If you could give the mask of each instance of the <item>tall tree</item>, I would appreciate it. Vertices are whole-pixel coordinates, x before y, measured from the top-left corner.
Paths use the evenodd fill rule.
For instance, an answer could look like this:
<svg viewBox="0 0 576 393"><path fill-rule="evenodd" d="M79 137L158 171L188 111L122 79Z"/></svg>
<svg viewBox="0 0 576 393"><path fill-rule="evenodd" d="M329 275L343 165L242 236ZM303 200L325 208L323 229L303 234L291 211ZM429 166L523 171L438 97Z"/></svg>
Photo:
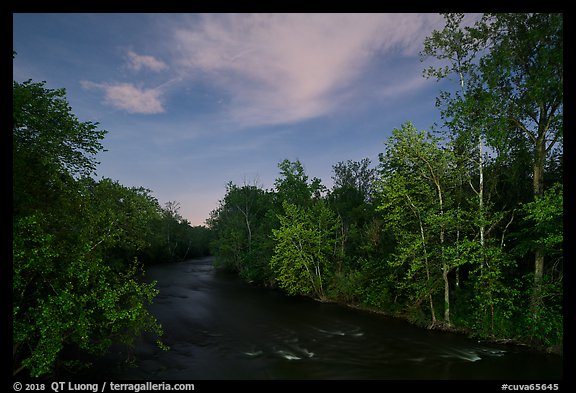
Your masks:
<svg viewBox="0 0 576 393"><path fill-rule="evenodd" d="M515 13L513 14L489 14L484 16L482 20L471 32L490 48L488 54L482 57L479 66L482 78L475 88L485 94L493 109L498 108L497 116L512 123L504 130L510 133L519 132L529 141L533 149L533 168L532 172L533 190L535 201L544 195L544 174L547 155L562 138L563 132L563 14L533 14ZM533 307L538 308L541 301L541 284L545 268L545 248L539 247L535 250Z"/></svg>
<svg viewBox="0 0 576 393"><path fill-rule="evenodd" d="M180 203L176 201L167 201L162 210L162 227L164 238L164 243L166 246L168 253L169 260L172 261L176 259L177 248L182 245L180 243L182 239L179 238L179 228L183 218L180 214Z"/></svg>
<svg viewBox="0 0 576 393"><path fill-rule="evenodd" d="M314 178L310 181L300 160L292 161L286 159L278 164L280 171L280 176L276 179L274 184L276 189L280 204L284 201L301 206L307 206L312 202L312 198L319 199L327 189L321 183L321 179Z"/></svg>
<svg viewBox="0 0 576 393"><path fill-rule="evenodd" d="M483 136L498 154L518 151L518 143L527 143L532 149L532 184L534 200L543 196L546 157L562 139L563 129L563 14L516 13L512 14L486 14L472 26L462 27L462 14L446 14L446 26L443 31L434 33L426 39L423 54L450 61L447 68L428 70L428 74L443 78L453 72L459 76L461 91L452 97L445 93L439 97L447 102L445 116L454 118L448 123L461 129L456 131L465 136L461 140L469 139L462 131L471 130L477 134L480 149ZM537 248L534 252L534 277L533 308L535 313L541 302L541 283L545 268L545 248ZM480 175L480 187L476 190L482 203L482 171ZM484 157L480 153L479 161ZM481 226L481 235L485 232Z"/></svg>
<svg viewBox="0 0 576 393"><path fill-rule="evenodd" d="M283 203L285 213L280 218L280 228L273 230L273 235L276 242L275 252L270 262L270 266L281 288L285 289L290 294L311 295L319 299L326 299L326 285L333 270L333 264L337 251L338 236L340 223L337 217L328 207L324 201L320 200L307 207L303 207L287 202Z"/></svg>
<svg viewBox="0 0 576 393"><path fill-rule="evenodd" d="M35 210L45 208L63 196L62 192L68 188L75 178L87 176L93 173L97 164L95 154L104 149L101 142L107 131L98 129L98 123L80 122L72 112L66 98L65 89L46 89L45 82L35 83L30 80L22 83L13 82L13 132L12 137L13 159L13 210L15 216L23 215Z"/></svg>
<svg viewBox="0 0 576 393"><path fill-rule="evenodd" d="M383 168L379 183L379 203L376 209L382 213L384 223L388 229L393 232L396 247L389 259L389 264L399 272L392 275L400 275L396 289L407 290L407 295L416 306L426 299L429 304L432 326L437 324L436 310L433 295L436 290L436 276L433 272L437 270L430 254L432 241L429 226L425 221L429 213L430 206L434 204L431 200L430 191L426 184L418 180L417 175L404 170L392 169L389 162L382 162Z"/></svg>
<svg viewBox="0 0 576 393"><path fill-rule="evenodd" d="M122 265L136 257L140 252L151 246L154 235L151 223L157 223L160 218L161 209L156 199L150 195L151 191L142 187L125 187L110 179L104 178L97 182L90 179L84 179L82 183L84 188L88 191L85 205L84 219L92 225L84 227L86 237L94 239L95 243L92 247L100 249L102 257L110 264L118 263Z"/></svg>
<svg viewBox="0 0 576 393"><path fill-rule="evenodd" d="M333 189L352 189L358 192L359 194L365 202L369 202L372 195L372 189L374 180L375 170L374 168L370 168L371 162L367 157L359 161L355 161L349 160L345 162L343 161L339 162L333 166L333 177L334 185Z"/></svg>
<svg viewBox="0 0 576 393"><path fill-rule="evenodd" d="M363 245L366 227L374 216L372 204L373 186L375 178L375 168L370 168L371 162L367 157L359 161L342 161L333 166L333 187L327 198L331 207L338 215L342 222L342 252L346 255L344 260L350 267L354 267L354 259L358 258L360 249Z"/></svg>
<svg viewBox="0 0 576 393"><path fill-rule="evenodd" d="M439 80L445 78L450 78L453 74L457 75L459 88L452 94L448 91L442 92L437 100L437 105L442 107L441 113L445 124L452 135L454 153L461 157L457 164L465 166L467 161L471 159L469 152L474 144L477 146L477 163L478 183L476 187L472 186L471 178L469 182L471 187L478 196L478 204L480 249L482 253L485 247L484 164L484 138L481 127L478 122L478 116L474 114L475 108L466 105L462 102L470 90L469 81L475 77L475 59L480 46L479 42L470 35L469 29L463 26L465 15L461 13L444 14L445 26L441 31L436 30L424 40L424 48L421 54L422 59L430 56L449 64L436 68L432 65L423 72L426 78L435 77ZM481 260L481 265L485 264L485 260ZM459 186L462 187L463 182L459 182Z"/></svg>
<svg viewBox="0 0 576 393"><path fill-rule="evenodd" d="M444 285L444 322L450 326L450 288L448 274L454 266L445 256L447 225L449 216L445 214L447 205L446 196L446 191L452 157L449 150L441 148L439 139L434 137L429 133L419 132L412 123L404 123L401 129L395 129L387 144L388 148L386 154L380 156L383 179L384 183L395 188L392 184L405 184L405 181L389 183L390 179L402 176L412 183L402 188L406 191L411 187L422 191L421 183L426 185L427 193L423 191L419 197L427 212L426 217L422 217L420 210L413 201L418 197L413 196L408 192L401 192L406 199L406 205L418 219L423 247L426 243L423 222L427 224L438 236L434 254L441 271ZM425 256L425 266L428 266L428 257ZM433 200L433 206L429 205ZM422 197L428 199L423 201Z"/></svg>
<svg viewBox="0 0 576 393"><path fill-rule="evenodd" d="M226 194L218 209L212 212L208 223L215 235L212 247L219 263L236 271L246 280L267 283L270 278L268 262L273 252L273 244L271 240L271 228L275 226L276 218L273 209L273 194L259 186L246 184L240 187L230 182L227 186Z"/></svg>
<svg viewBox="0 0 576 393"><path fill-rule="evenodd" d="M72 113L63 89L55 90L46 89L43 83L13 83L13 291L13 374L25 372L34 377L55 373L59 365L73 365L77 360L64 358L65 348L96 355L105 352L115 340L131 345L143 330L161 334L161 327L145 307L157 293L154 283L146 284L141 282L138 266L132 263L119 269L114 268L105 260L104 243L110 246L140 243L123 226L130 210L115 207L120 202L103 183L102 193L95 192L94 183L83 178L93 173L96 165L95 154L102 150L101 140L105 133L93 123L79 121ZM106 210L97 214L93 206L105 206ZM97 224L86 219L98 217Z"/></svg>

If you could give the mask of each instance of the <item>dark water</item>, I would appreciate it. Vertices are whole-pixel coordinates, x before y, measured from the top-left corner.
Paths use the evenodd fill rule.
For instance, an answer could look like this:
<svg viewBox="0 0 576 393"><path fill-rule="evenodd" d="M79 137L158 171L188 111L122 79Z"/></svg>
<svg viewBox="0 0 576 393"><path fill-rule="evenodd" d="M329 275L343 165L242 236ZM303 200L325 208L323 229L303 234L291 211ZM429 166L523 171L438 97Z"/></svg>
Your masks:
<svg viewBox="0 0 576 393"><path fill-rule="evenodd" d="M106 369L106 377L145 380L253 379L417 379L532 380L537 381L562 380L563 370L562 357L540 353L517 347L487 344L455 334L422 329L401 321L332 304L324 304L307 299L287 297L275 291L252 287L233 276L214 271L211 258L150 267L147 276L157 281L160 292L151 310L165 328L164 342L172 348L165 352L157 348L152 337L143 336L135 349L137 368Z"/></svg>

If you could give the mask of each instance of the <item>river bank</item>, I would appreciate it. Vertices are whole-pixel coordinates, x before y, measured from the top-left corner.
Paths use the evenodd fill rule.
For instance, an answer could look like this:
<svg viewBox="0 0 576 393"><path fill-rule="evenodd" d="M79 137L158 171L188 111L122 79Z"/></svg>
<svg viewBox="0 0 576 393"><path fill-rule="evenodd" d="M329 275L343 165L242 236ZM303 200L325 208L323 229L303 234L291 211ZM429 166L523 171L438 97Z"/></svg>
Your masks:
<svg viewBox="0 0 576 393"><path fill-rule="evenodd" d="M538 352L556 355L563 356L563 347L558 345L552 346L547 346L539 344L527 342L512 338L499 338L495 337L491 338L479 338L475 337L474 332L469 329L461 327L451 326L441 321L434 324L430 324L426 326L411 321L410 317L406 315L391 314L381 310L360 305L335 301L333 302L349 308L359 310L366 312L378 314L400 319L414 324L417 326L429 329L454 333L464 335L467 337L477 339L479 343L488 343L519 347L530 349Z"/></svg>
<svg viewBox="0 0 576 393"><path fill-rule="evenodd" d="M335 304L344 307L368 313L376 314L405 321L418 327L437 331L448 332L462 335L476 340L480 343L496 344L527 349L540 353L550 354L563 357L563 346L559 345L548 346L515 338L499 337L480 337L473 331L467 328L448 324L443 321L437 321L434 323L429 323L423 324L422 322L414 321L408 314L396 313L391 313L384 310L355 303L352 303L327 297L321 299L310 296L307 297L317 302L328 304ZM264 287L275 290L285 296L289 296L277 288L266 286ZM262 286L252 281L243 281L252 286L260 287Z"/></svg>

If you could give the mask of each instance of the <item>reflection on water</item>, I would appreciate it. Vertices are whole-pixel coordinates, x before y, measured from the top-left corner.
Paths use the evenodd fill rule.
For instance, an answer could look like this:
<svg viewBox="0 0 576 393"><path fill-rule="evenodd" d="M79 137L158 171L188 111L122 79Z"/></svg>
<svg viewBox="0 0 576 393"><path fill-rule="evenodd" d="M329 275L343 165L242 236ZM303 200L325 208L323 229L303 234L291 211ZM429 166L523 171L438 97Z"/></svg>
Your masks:
<svg viewBox="0 0 576 393"><path fill-rule="evenodd" d="M203 379L507 379L549 380L562 378L562 358L516 347L482 344L457 334L425 330L401 321L332 304L319 303L309 299L289 297L272 290L252 287L233 276L213 270L210 258L156 266L147 269L149 280L157 280L160 293L150 310L164 326L164 341L172 350L164 352L154 346L154 337L143 336L135 349L137 368L114 368L101 365L98 372L119 379L199 380Z"/></svg>

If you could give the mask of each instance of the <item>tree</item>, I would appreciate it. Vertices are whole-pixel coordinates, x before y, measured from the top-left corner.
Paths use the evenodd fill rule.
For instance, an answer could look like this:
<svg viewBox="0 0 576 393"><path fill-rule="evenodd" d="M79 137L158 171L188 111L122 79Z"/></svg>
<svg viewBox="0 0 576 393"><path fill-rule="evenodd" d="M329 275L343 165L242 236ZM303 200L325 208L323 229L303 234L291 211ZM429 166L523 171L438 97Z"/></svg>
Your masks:
<svg viewBox="0 0 576 393"><path fill-rule="evenodd" d="M440 148L438 138L434 138L430 133L418 132L412 123L404 123L401 129L395 129L387 144L388 148L386 154L380 156L381 164L381 188L380 193L383 200L379 207L388 217L393 217L396 222L403 221L407 212L417 218L419 236L408 237L409 243L399 244L397 257L401 262L411 264L410 271L418 270L419 266L411 261L416 248L422 248L428 290L433 291L434 287L430 288L430 271L437 270L430 267L431 262L439 266L444 286L444 322L450 326L450 289L448 273L456 266L445 256L447 228L450 216L446 214L446 190L450 175L450 164L452 160L449 150ZM399 206L405 206L399 213L394 205L398 202L397 197L404 200ZM435 232L438 240L433 243L429 231ZM401 223L404 232L415 231ZM432 313L433 322L435 322L435 317Z"/></svg>
<svg viewBox="0 0 576 393"><path fill-rule="evenodd" d="M370 280L370 274L362 268L372 256L368 250L376 243L369 241L375 237L368 233L374 228L376 218L372 204L373 190L373 183L375 179L375 169L370 167L371 162L367 157L359 161L341 161L333 166L333 187L326 199L330 207L338 216L342 223L340 240L341 254L341 262L336 266L331 287L331 295L349 302L360 300L363 285L361 281L365 279Z"/></svg>
<svg viewBox="0 0 576 393"><path fill-rule="evenodd" d="M353 244L358 242L361 239L356 239L360 234L360 229L366 225L372 216L372 205L373 183L375 179L375 168L369 168L370 164L370 160L366 158L358 162L350 160L338 163L332 167L334 175L332 177L334 185L327 198L331 206L340 217L343 223L343 241L350 240Z"/></svg>
<svg viewBox="0 0 576 393"><path fill-rule="evenodd" d="M266 283L270 280L268 262L273 252L273 243L267 238L271 237L271 229L274 225L275 218L271 220L273 213L273 194L255 185L245 185L240 187L230 182L227 186L226 195L220 202L219 208L212 212L208 223L215 236L212 246L212 250L217 257L217 263L238 272L240 276L250 281Z"/></svg>
<svg viewBox="0 0 576 393"><path fill-rule="evenodd" d="M455 92L443 91L437 100L437 106L441 108L441 116L451 137L450 147L454 155L454 173L456 184L456 212L455 216L456 234L455 244L448 249L452 260L466 260L473 263L472 271L480 273L476 281L479 292L474 299L481 304L477 307L482 310L485 303L491 306L491 319L494 319L494 306L492 290L496 289L503 269L495 269L496 263L494 255L499 254L497 249L489 249L487 238L487 227L490 223L485 192L485 167L487 159L484 146L487 132L483 125L482 117L478 112L478 107L465 98L472 96L471 87L477 77L477 57L482 48L482 44L471 35L469 27L463 27L464 14L455 14L444 14L445 26L441 31L434 30L424 41L424 49L421 53L422 58L431 57L448 63L443 67L430 67L424 71L424 77L448 78L455 74L458 79L458 88ZM467 237L465 218L477 226L478 246ZM476 203L467 195L467 184L476 197ZM458 267L455 286L460 287L460 273ZM476 204L476 208L466 211L466 207L471 207ZM488 264L488 259L492 259L492 266ZM493 184L496 179L492 177Z"/></svg>
<svg viewBox="0 0 576 393"><path fill-rule="evenodd" d="M334 184L333 190L338 189L353 189L359 194L364 202L369 203L372 195L375 172L375 168L369 168L371 163L370 159L365 158L360 161L347 160L346 162L342 161L332 166L334 174L332 177Z"/></svg>
<svg viewBox="0 0 576 393"><path fill-rule="evenodd" d="M280 205L285 201L301 206L306 206L310 204L313 197L318 200L326 189L321 183L321 179L314 178L309 182L302 163L298 160L292 162L286 159L278 164L280 171L280 177L275 180L275 186Z"/></svg>
<svg viewBox="0 0 576 393"><path fill-rule="evenodd" d="M15 159L23 156L27 159L36 159L44 164L78 176L88 175L94 172L97 162L94 157L103 147L100 142L108 131L98 130L98 123L88 122L80 122L73 113L65 97L65 89L58 89L54 90L45 88L45 82L36 83L29 80L23 83L13 82L13 145Z"/></svg>
<svg viewBox="0 0 576 393"><path fill-rule="evenodd" d="M66 358L66 351L77 350L93 355L102 355L115 341L131 346L142 331L148 331L161 335L162 329L153 316L145 309L158 292L154 283L142 283L140 277L141 272L136 264L120 271L115 270L104 261L88 252L95 244L89 244L69 250L70 245L58 243L58 237L51 234L43 227L49 225L40 213L16 220L13 233L13 375L18 374L26 369L30 375L36 377L57 372L59 368L69 368L73 370L82 365L74 358Z"/></svg>
<svg viewBox="0 0 576 393"><path fill-rule="evenodd" d="M101 142L107 131L97 129L99 124L90 122L79 122L66 100L64 89L52 90L44 87L45 83L34 83L30 80L23 83L13 83L13 199L13 212L15 216L25 215L37 209L43 209L53 204L66 201L62 192L71 186L75 177L87 176L93 172L96 166L95 154L103 149Z"/></svg>
<svg viewBox="0 0 576 393"><path fill-rule="evenodd" d="M474 31L484 43L491 44L490 53L481 59L480 68L483 83L476 86L488 96L493 108L500 108L498 115L511 122L514 127L507 128L508 132L518 132L525 136L533 147L533 191L535 200L542 197L544 193L544 170L547 155L562 138L563 128L563 14L497 14L486 15ZM535 251L533 307L538 308L541 301L540 286L544 272L545 249L539 246Z"/></svg>
<svg viewBox="0 0 576 393"><path fill-rule="evenodd" d="M467 161L474 159L474 155L470 154L472 144L477 145L477 163L478 183L475 189L470 178L468 180L470 186L478 196L478 216L480 244L480 250L484 253L485 240L484 174L484 144L481 125L479 127L478 116L474 113L476 109L467 105L462 101L469 92L469 81L475 77L475 60L480 44L470 36L469 28L462 28L464 14L458 13L444 14L446 24L442 31L433 31L431 35L424 40L424 49L421 53L422 58L430 56L449 62L447 66L436 68L431 66L423 72L426 78L435 77L439 80L454 74L458 76L459 87L454 96L446 91L441 93L436 106L445 105L441 113L447 129L452 133L454 153L459 156L458 165L465 168ZM463 185L462 178L459 182L459 188ZM458 172L465 176L466 172ZM481 266L486 262L481 260Z"/></svg>
<svg viewBox="0 0 576 393"><path fill-rule="evenodd" d="M542 197L544 190L544 175L547 156L563 138L563 14L516 14L486 14L473 26L461 29L462 15L450 14L446 16L447 23L443 32L435 32L426 42L424 54L450 60L451 68L432 70L429 74L443 78L451 72L459 73L462 92L448 102L446 113L466 126L460 131L477 129L499 154L511 151L522 152L517 148L525 143L532 148L532 179L534 200ZM545 250L537 247L534 251L534 286L532 306L535 314L541 301L540 286L545 269ZM464 79L468 82L464 90Z"/></svg>
<svg viewBox="0 0 576 393"><path fill-rule="evenodd" d="M433 274L434 267L430 258L430 236L428 227L424 224L424 218L430 205L430 195L424 184L416 179L412 178L412 174L393 171L387 173L383 172L379 183L380 201L377 210L382 212L384 216L384 223L388 229L393 231L396 247L388 262L394 270L393 276L399 276L398 284L396 290L408 290L407 296L418 306L424 299L428 300L430 309L432 325L437 324L433 295L436 289L436 280Z"/></svg>
<svg viewBox="0 0 576 393"><path fill-rule="evenodd" d="M91 247L101 249L101 257L110 264L116 263L123 265L130 261L152 245L157 228L153 228L151 223L157 223L161 216L161 210L157 200L151 195L151 191L142 187L125 187L118 183L120 182L105 178L97 182L90 179L84 179L82 183L86 189L87 200L84 216L89 225L84 228L86 232L83 236L89 239L93 239L96 243Z"/></svg>
<svg viewBox="0 0 576 393"><path fill-rule="evenodd" d="M302 207L285 201L283 205L285 213L279 217L280 221L280 228L272 231L276 244L270 266L280 287L292 295L311 295L319 299L325 299L326 287L337 250L338 236L340 221L321 199L309 207Z"/></svg>
<svg viewBox="0 0 576 393"><path fill-rule="evenodd" d="M179 212L180 208L179 202L175 201L167 201L162 211L162 230L164 239L163 243L165 246L167 251L168 261L175 261L177 258L177 250L179 246L182 246L182 240L187 241L181 238L180 233L180 225L183 219Z"/></svg>
<svg viewBox="0 0 576 393"><path fill-rule="evenodd" d="M563 270L562 266L563 254L563 187L561 183L557 183L544 192L543 196L531 202L523 204L519 210L523 225L514 236L517 240L513 253L522 256L539 249L543 250L549 258L551 267L549 272L542 281L540 291L540 298L541 306L536 310L537 314L532 310L526 325L530 327L530 335L533 339L550 344L562 338L562 300Z"/></svg>
<svg viewBox="0 0 576 393"><path fill-rule="evenodd" d="M81 123L72 113L63 90L44 89L44 83L13 83L13 295L13 375L25 372L34 377L52 374L62 367L78 365L78 360L65 355L79 351L91 354L102 354L114 341L130 345L145 330L161 335L161 327L145 307L156 295L155 283L143 284L137 263L115 266L108 262L106 249L140 244L137 235L124 225L133 209L118 206L124 204L117 196L125 197L128 205L134 195L106 181L98 185L86 178L96 167L94 155L103 149L100 141L106 133L90 122ZM99 212L97 206L106 210Z"/></svg>
<svg viewBox="0 0 576 393"><path fill-rule="evenodd" d="M246 235L244 234L245 228L245 224L242 215L234 209L233 204L235 197L237 187L229 182L226 189L226 193L223 199L219 201L219 207L215 210L211 212L208 223L215 236L214 240L211 247L213 252L216 256L216 263L235 271L240 272L242 268L242 257L246 251L244 251Z"/></svg>

